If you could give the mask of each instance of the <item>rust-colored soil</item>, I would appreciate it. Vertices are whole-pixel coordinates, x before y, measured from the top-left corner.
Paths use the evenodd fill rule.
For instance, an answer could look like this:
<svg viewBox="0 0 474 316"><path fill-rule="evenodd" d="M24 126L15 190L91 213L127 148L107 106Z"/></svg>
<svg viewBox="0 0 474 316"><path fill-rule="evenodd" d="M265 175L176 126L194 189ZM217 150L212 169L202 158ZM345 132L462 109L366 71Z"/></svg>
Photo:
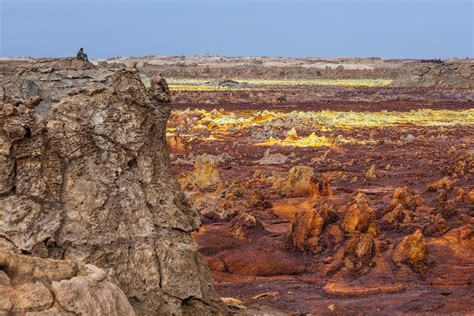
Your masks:
<svg viewBox="0 0 474 316"><path fill-rule="evenodd" d="M278 88L258 93L245 91L205 92L174 92L175 110L169 125L175 138L171 145L173 171L180 181L192 204L202 213L204 225L195 236L201 252L212 270L218 293L223 297L239 298L245 305L262 304L290 313L338 314L365 313L373 314L412 313L472 313L474 270L474 162L474 129L472 112L467 112L464 122L453 124L418 125L413 123L351 128L324 126L318 129L295 120L288 121L288 125L258 124L236 129L217 130L208 137L213 125L198 129L191 113L181 111L188 107L192 109L223 109L225 113L234 112L237 117L247 117L264 110L288 112L293 111L408 111L422 109L468 110L473 108L472 92L433 91L420 89L307 87L295 89ZM292 127L300 137L314 134L332 139L358 139L358 143L348 142L316 147L272 146L255 146L267 138L270 130L277 139L283 139ZM210 161L201 175L211 174L214 180L201 187L193 178L195 156L210 155ZM331 194L321 190L322 176L330 178ZM296 166L309 166L307 170L289 170ZM279 95L286 95L286 101L273 101ZM275 164L260 163L265 156Z"/></svg>

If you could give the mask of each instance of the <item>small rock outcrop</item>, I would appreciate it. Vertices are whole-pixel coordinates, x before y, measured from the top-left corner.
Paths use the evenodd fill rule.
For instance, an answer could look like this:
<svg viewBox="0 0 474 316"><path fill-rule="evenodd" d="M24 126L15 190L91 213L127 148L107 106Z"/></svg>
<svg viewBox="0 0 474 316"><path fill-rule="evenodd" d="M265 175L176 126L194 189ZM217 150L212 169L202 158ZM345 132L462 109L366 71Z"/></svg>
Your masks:
<svg viewBox="0 0 474 316"><path fill-rule="evenodd" d="M324 196L329 197L333 195L332 191L331 182L331 178L324 175L321 175L317 176L312 176L310 179L311 188L310 190L312 198Z"/></svg>
<svg viewBox="0 0 474 316"><path fill-rule="evenodd" d="M179 180L182 187L186 187L193 186L199 188L206 189L212 187L216 187L220 182L219 172L216 167L216 162L210 158L206 153L202 155L197 157L194 163L194 168L193 172L185 173L184 172L182 176Z"/></svg>
<svg viewBox="0 0 474 316"><path fill-rule="evenodd" d="M417 230L411 235L405 236L399 245L395 248L393 257L393 261L398 264L402 263L409 265L412 270L422 275L425 275L428 269L428 249L421 231Z"/></svg>
<svg viewBox="0 0 474 316"><path fill-rule="evenodd" d="M294 197L309 196L311 193L311 179L314 175L314 172L312 168L308 166L293 166L289 171L288 175L284 178L280 178L276 179L273 183L273 189L277 190L283 196L290 197Z"/></svg>
<svg viewBox="0 0 474 316"><path fill-rule="evenodd" d="M370 234L359 234L348 240L345 246L344 257L344 263L345 267L351 271L358 271L365 267L368 267L371 263L371 261L375 254L375 250L374 237Z"/></svg>
<svg viewBox="0 0 474 316"><path fill-rule="evenodd" d="M391 200L388 206L383 211L383 216L381 219L382 223L381 224L382 228L387 230L394 229L400 229L410 224L414 219L416 215L416 209L419 207L424 205L424 198L414 190L408 187L399 187L393 192Z"/></svg>
<svg viewBox="0 0 474 316"><path fill-rule="evenodd" d="M121 288L137 314L191 314L223 312L226 307L214 292L211 275L199 253L191 234L200 224L198 216L190 207L169 169L169 155L166 147L165 128L171 109L166 83L162 80L152 80L149 90L141 82L138 69L117 70L111 78L69 91L67 96L52 105L51 109L40 116L27 103L4 97L0 107L0 241L10 245L25 254L39 257L76 261L80 264L91 264L105 270L110 276L110 280Z"/></svg>
<svg viewBox="0 0 474 316"><path fill-rule="evenodd" d="M347 208L344 213L344 218L341 226L345 232L351 235L362 233L368 233L376 237L378 233L375 215L375 211L369 204L367 197L362 193L356 193L353 197L351 202Z"/></svg>
<svg viewBox="0 0 474 316"><path fill-rule="evenodd" d="M251 235L257 231L263 231L264 229L263 223L254 216L250 214L246 213L241 213L232 219L228 224L229 228L229 232L231 236L240 240L251 240Z"/></svg>
<svg viewBox="0 0 474 316"><path fill-rule="evenodd" d="M316 204L312 210L297 212L290 226L289 233L289 242L291 247L299 251L315 254L319 253L327 248L341 242L344 237L342 232L337 225L332 225L338 220L339 216L332 208L323 202Z"/></svg>
<svg viewBox="0 0 474 316"><path fill-rule="evenodd" d="M324 224L324 219L322 215L316 210L310 210L296 213L293 221L290 227L290 242L293 247L300 251L306 251L310 252L314 254L318 253L321 249L319 243L319 237L323 230Z"/></svg>
<svg viewBox="0 0 474 316"><path fill-rule="evenodd" d="M272 154L270 153L270 149L267 149L265 152L263 157L259 160L256 162L260 165L279 165L284 164L288 161L288 157L280 153Z"/></svg>

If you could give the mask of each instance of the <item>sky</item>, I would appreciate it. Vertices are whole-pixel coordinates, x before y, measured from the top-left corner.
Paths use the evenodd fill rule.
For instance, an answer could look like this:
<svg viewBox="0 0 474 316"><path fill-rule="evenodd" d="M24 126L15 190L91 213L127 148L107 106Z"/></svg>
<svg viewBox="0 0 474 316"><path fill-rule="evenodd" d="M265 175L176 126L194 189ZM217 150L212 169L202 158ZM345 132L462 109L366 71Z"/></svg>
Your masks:
<svg viewBox="0 0 474 316"><path fill-rule="evenodd" d="M457 58L474 57L474 0L314 0L280 0L276 1L266 0L133 0L0 0L0 56L60 57L65 56L74 56L79 47L84 47L90 58L104 58L118 56L175 55L271 56L292 57L339 57L343 56L397 58Z"/></svg>

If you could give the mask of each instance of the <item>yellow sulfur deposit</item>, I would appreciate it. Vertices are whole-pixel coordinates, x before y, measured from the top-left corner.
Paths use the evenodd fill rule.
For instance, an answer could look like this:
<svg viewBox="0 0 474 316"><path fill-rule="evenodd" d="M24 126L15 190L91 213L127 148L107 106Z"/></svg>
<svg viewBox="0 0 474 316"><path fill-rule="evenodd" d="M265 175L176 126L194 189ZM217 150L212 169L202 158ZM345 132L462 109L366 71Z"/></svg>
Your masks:
<svg viewBox="0 0 474 316"><path fill-rule="evenodd" d="M256 130L263 129L267 131L274 131L278 133L269 133L265 141L260 140L254 145L261 146L270 146L277 145L281 146L310 147L330 146L337 144L353 144L362 145L375 144L371 139L357 139L340 135L332 135L328 136L317 135L321 132L331 132L338 129L356 129L393 126L470 126L474 125L474 109L460 110L440 110L422 109L408 112L382 111L376 112L306 111L295 111L287 113L272 111L242 111L230 112L222 110L189 110L182 111L174 111L173 116L179 118L186 116L190 119L177 119L177 125L168 127L168 131L179 128L188 123L186 132L190 135L200 131L209 131L205 138L200 138L209 141L222 140L225 136L249 129ZM296 128L301 128L311 134L302 137L298 135ZM290 128L283 139L277 137L279 131ZM180 133L183 138L186 133Z"/></svg>
<svg viewBox="0 0 474 316"><path fill-rule="evenodd" d="M367 144L371 141L362 141L356 140L352 138L338 138L337 141L324 136L317 136L313 131L309 136L305 137L299 137L293 129L292 129L284 140L276 139L271 137L265 142L257 143L256 146L270 146L277 145L282 146L305 147L314 147L331 146L337 143L348 144L350 143L355 144Z"/></svg>
<svg viewBox="0 0 474 316"><path fill-rule="evenodd" d="M370 87L381 87L391 85L392 80L380 79L250 79L236 78L231 80L239 83L239 86L220 86L213 84L216 80L204 79L192 79L188 78L184 79L176 78L167 78L170 90L181 91L208 91L243 90L255 90L262 87L281 86L328 86L351 87L359 87L363 86Z"/></svg>
<svg viewBox="0 0 474 316"><path fill-rule="evenodd" d="M297 111L286 113L271 111L263 111L251 112L247 111L235 112L228 112L221 110L206 111L204 110L186 110L186 114L190 115L194 115L199 118L195 123L195 128L220 128L232 126L248 127L261 125L271 122L276 126L288 126L288 124L302 124L322 128L329 130L334 127L343 128L354 128L388 126L441 126L464 125L474 125L474 109L460 110L441 110L421 109L416 111L402 112L389 111L369 112L357 112L323 111L316 112L310 111ZM176 115L180 115L178 110Z"/></svg>
<svg viewBox="0 0 474 316"><path fill-rule="evenodd" d="M265 142L257 143L256 146L272 146L276 145L283 146L306 147L312 147L329 146L333 144L331 140L326 137L320 137L316 136L314 132L312 134L306 137L298 137L297 135L293 135L282 140L271 137Z"/></svg>

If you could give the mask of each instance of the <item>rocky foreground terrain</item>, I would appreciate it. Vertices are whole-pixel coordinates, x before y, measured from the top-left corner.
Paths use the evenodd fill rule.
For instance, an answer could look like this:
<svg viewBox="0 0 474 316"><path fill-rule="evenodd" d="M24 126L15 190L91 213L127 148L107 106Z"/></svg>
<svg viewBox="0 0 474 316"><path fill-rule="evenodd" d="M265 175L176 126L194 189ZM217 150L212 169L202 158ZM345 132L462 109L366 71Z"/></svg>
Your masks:
<svg viewBox="0 0 474 316"><path fill-rule="evenodd" d="M209 270L199 253L190 233L199 228L200 219L190 207L170 171L165 139L166 123L171 110L166 83L162 80L153 81L152 87L147 90L141 81L137 69L124 69L114 72L100 70L85 62L65 59L34 63L34 67L21 70L19 75L5 81L0 117L1 145L0 228L2 281L0 289L0 310L6 312L50 314L95 314L108 315L139 314L177 314L222 313L227 309L214 290Z"/></svg>
<svg viewBox="0 0 474 316"><path fill-rule="evenodd" d="M385 61L377 59L305 59L182 57L149 57L141 58L118 58L90 63L74 59L0 60L0 313L23 314L149 315L154 314L303 314L472 313L474 265L474 81L472 61ZM256 79L245 84L242 79Z"/></svg>

